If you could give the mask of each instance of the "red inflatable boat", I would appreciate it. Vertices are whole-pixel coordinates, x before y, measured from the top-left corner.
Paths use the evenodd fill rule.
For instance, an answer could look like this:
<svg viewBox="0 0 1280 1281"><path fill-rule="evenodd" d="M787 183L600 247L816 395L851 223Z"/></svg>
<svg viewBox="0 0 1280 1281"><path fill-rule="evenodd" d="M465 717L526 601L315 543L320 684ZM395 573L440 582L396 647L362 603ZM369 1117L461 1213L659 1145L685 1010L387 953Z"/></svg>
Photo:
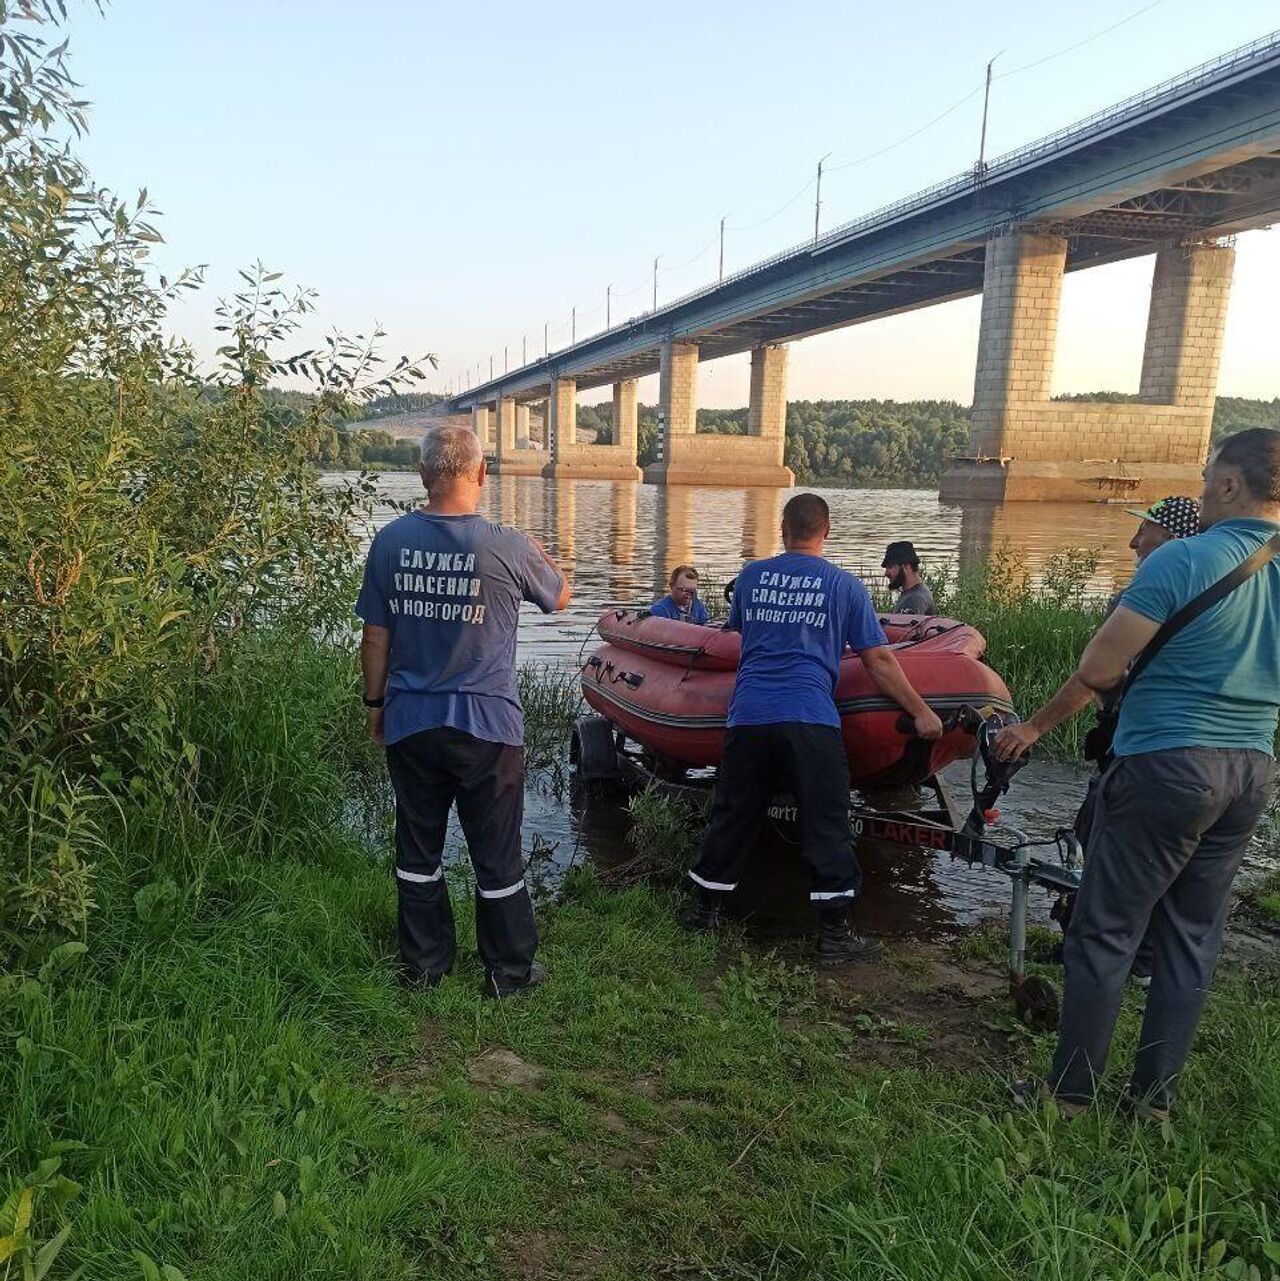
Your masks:
<svg viewBox="0 0 1280 1281"><path fill-rule="evenodd" d="M587 660L581 672L585 702L627 736L665 763L694 769L719 764L739 653L739 634L652 616L645 611L606 612L596 625L604 643ZM835 694L853 785L861 788L922 782L955 760L971 757L976 744L972 734L947 719L962 706L1011 711L1010 695L1002 679L982 661L986 640L967 624L935 617L888 615L880 619L907 678L949 727L941 739L929 745L900 728L901 709L876 689L856 654L845 654Z"/></svg>

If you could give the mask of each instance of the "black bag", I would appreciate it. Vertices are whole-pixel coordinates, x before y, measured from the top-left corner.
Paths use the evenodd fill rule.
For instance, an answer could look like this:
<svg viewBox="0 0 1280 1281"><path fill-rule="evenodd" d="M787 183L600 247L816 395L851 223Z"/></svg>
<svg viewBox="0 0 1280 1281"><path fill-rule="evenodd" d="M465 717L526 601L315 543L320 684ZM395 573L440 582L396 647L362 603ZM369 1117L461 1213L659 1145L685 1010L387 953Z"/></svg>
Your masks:
<svg viewBox="0 0 1280 1281"><path fill-rule="evenodd" d="M1085 734L1082 751L1085 760L1096 765L1100 771L1105 769L1112 759L1112 745L1119 718L1118 705L1111 704L1097 710L1095 723Z"/></svg>
<svg viewBox="0 0 1280 1281"><path fill-rule="evenodd" d="M1270 539L1220 579L1165 620L1151 640L1131 665L1118 695L1099 710L1096 723L1086 734L1084 745L1084 757L1104 770L1113 758L1112 743L1118 724L1121 705L1131 687L1164 645L1186 626L1259 571L1280 553L1280 533Z"/></svg>

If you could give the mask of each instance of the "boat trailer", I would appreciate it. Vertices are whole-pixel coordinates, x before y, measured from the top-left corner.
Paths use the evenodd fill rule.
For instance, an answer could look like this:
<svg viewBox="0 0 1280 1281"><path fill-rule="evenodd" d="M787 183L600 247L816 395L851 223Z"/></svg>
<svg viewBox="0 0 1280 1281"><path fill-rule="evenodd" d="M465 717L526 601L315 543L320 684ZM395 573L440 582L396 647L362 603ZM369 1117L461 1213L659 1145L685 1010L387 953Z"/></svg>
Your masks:
<svg viewBox="0 0 1280 1281"><path fill-rule="evenodd" d="M933 775L924 784L934 793L935 804L909 808L884 808L858 793L851 794L850 827L852 838L875 840L904 848L929 850L1006 875L1011 885L1009 956L1009 988L1021 1019L1042 1030L1057 1025L1059 1001L1056 987L1046 979L1025 973L1028 902L1033 885L1067 899L1079 889L1082 850L1073 831L1060 827L1048 838L1035 839L1013 826L1001 826L996 840L991 831L1001 818L997 804L1029 756L1005 763L994 756L994 739L999 730L1020 718L988 708L961 707L943 717L946 729L963 728L977 739L970 770L971 808L962 816L943 780ZM712 769L691 774L675 763L657 760L648 753L629 750L626 736L604 717L588 716L576 722L571 745L571 760L581 781L609 781L655 786L670 794L705 798L715 779ZM789 796L775 797L769 812L775 825L786 822L795 805ZM906 738L913 736L912 719L904 715L897 724ZM1068 914L1054 910L1057 920Z"/></svg>

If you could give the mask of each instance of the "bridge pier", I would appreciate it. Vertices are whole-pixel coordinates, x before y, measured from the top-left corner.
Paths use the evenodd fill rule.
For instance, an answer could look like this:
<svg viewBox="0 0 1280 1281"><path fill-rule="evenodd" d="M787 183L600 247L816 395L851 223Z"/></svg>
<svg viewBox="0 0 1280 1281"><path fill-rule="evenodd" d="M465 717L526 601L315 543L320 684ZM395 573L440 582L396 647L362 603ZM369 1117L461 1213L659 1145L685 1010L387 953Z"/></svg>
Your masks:
<svg viewBox="0 0 1280 1281"><path fill-rule="evenodd" d="M660 458L644 470L648 483L788 487L794 484L794 474L784 465L787 349L781 346L765 346L752 349L748 435L736 436L696 432L698 347L694 343L664 342L660 356Z"/></svg>
<svg viewBox="0 0 1280 1281"><path fill-rule="evenodd" d="M1157 252L1138 402L1052 401L1050 395L1067 240L1061 236L1022 231L987 242L982 311L969 452L944 475L939 494L945 500L1152 500L1170 493L1197 493L1211 429L1224 323L1235 250L1215 243L1174 244Z"/></svg>
<svg viewBox="0 0 1280 1281"><path fill-rule="evenodd" d="M477 437L483 449L487 451L492 445L490 436L491 424L491 410L489 405L483 404L472 407L472 430Z"/></svg>
<svg viewBox="0 0 1280 1281"><path fill-rule="evenodd" d="M616 382L613 386L613 430L612 443L624 451L633 462L637 458L638 446L638 382L634 378Z"/></svg>
<svg viewBox="0 0 1280 1281"><path fill-rule="evenodd" d="M572 378L556 378L553 382L549 405L549 436L550 460L541 473L548 478L602 479L607 480L640 480L641 474L636 462L635 423L635 381L615 385L613 442L607 445L582 444L577 441L576 420L576 380ZM621 428L619 388L630 385L631 415L630 443L624 441ZM622 407L625 412L625 392L622 397Z"/></svg>
<svg viewBox="0 0 1280 1281"><path fill-rule="evenodd" d="M516 401L513 397L503 397L498 401L496 457L492 467L496 475L540 475L549 460L549 452L544 449L519 448L519 441L529 439L529 406Z"/></svg>

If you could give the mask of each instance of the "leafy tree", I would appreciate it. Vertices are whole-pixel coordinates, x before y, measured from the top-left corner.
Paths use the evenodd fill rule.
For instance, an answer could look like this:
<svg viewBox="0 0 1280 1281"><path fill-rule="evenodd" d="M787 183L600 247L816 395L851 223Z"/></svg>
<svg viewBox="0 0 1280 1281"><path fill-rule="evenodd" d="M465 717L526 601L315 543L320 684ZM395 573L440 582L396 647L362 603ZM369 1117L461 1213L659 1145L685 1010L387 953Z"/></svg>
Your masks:
<svg viewBox="0 0 1280 1281"><path fill-rule="evenodd" d="M394 393L422 372L405 359L383 373L378 333L352 339L332 334L318 350L287 351L314 299L260 266L242 273L242 289L216 307L220 345L212 372L200 373L188 347L164 336L165 311L174 297L200 283L196 271L167 280L148 267L148 248L160 239L146 191L127 202L97 187L65 141L85 127L64 54L46 35L63 17L57 0L12 6L0 1L0 456L0 954L37 926L83 930L93 898L91 863L101 813L200 803L203 750L183 718L194 685L210 678L254 632L321 633L346 624L356 551L355 517L367 510L372 488L366 477L341 486L323 482L310 459L327 453L342 460L340 425L360 403ZM270 381L285 376L310 382L309 396L272 390Z"/></svg>

